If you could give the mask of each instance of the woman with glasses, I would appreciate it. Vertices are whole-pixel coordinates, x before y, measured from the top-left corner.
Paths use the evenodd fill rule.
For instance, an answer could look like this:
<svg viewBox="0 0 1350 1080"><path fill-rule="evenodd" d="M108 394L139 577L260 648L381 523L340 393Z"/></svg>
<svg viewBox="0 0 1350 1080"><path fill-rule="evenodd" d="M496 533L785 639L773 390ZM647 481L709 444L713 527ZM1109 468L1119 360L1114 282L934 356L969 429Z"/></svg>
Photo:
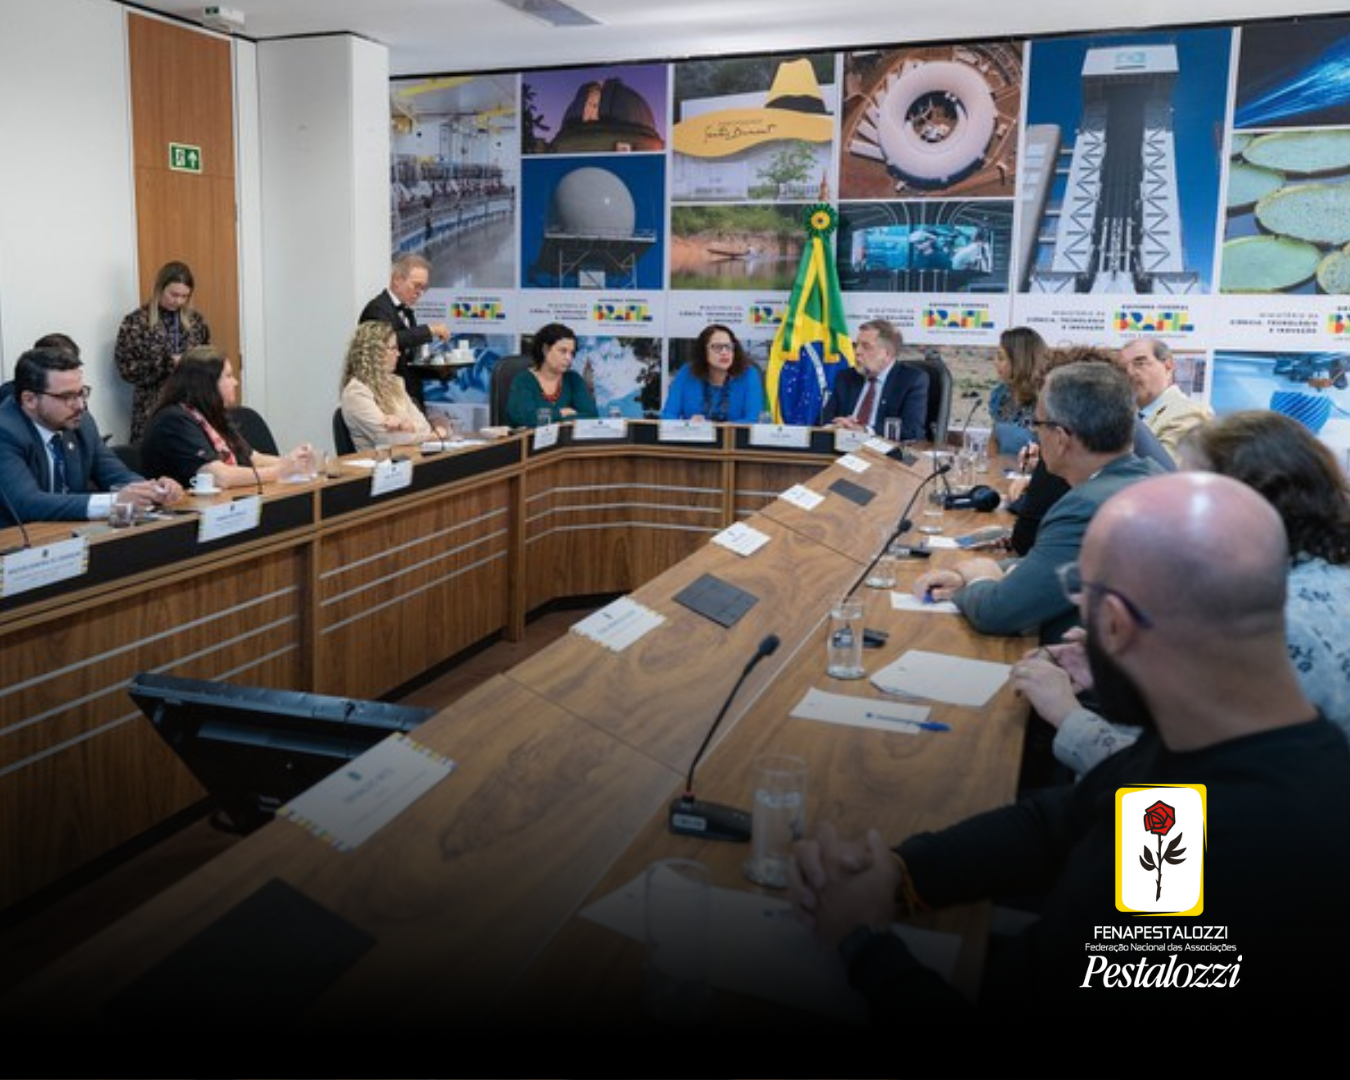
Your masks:
<svg viewBox="0 0 1350 1080"><path fill-rule="evenodd" d="M671 383L661 415L665 419L682 419L737 423L755 423L765 408L763 386L758 370L751 363L736 335L725 325L715 324L705 327L696 340L693 355L676 373Z"/></svg>
<svg viewBox="0 0 1350 1080"><path fill-rule="evenodd" d="M1298 421L1273 411L1254 410L1235 413L1195 429L1180 446L1182 467L1219 473L1249 484L1274 506L1284 523L1290 558L1284 618L1287 647L1304 693L1320 712L1350 734L1350 635L1345 634L1345 612L1350 610L1350 487L1330 451ZM1112 724L1082 706L1078 697L1094 690L1086 652L1086 632L1078 631L1063 644L1035 650L1013 667L1012 680L1040 716L1057 729L1053 750L1059 761L1080 774L1136 739L1141 729ZM1061 568L1060 581L1067 595L1075 602L1103 586L1083 579L1075 563ZM1126 597L1119 598L1144 632L1152 627L1151 617Z"/></svg>
<svg viewBox="0 0 1350 1080"><path fill-rule="evenodd" d="M238 382L228 358L215 346L198 346L188 350L166 382L158 406L149 423L141 451L145 469L164 474L186 486L199 471L209 474L218 488L246 487L298 476L308 477L314 472L313 449L305 443L281 457L253 450L229 420L228 410L237 403Z"/></svg>
<svg viewBox="0 0 1350 1080"><path fill-rule="evenodd" d="M402 377L396 374L400 351L395 331L386 322L368 321L360 324L350 340L343 371L340 404L343 419L358 450L369 450L380 444L403 444L444 437L446 432L443 426L431 422L411 398Z"/></svg>

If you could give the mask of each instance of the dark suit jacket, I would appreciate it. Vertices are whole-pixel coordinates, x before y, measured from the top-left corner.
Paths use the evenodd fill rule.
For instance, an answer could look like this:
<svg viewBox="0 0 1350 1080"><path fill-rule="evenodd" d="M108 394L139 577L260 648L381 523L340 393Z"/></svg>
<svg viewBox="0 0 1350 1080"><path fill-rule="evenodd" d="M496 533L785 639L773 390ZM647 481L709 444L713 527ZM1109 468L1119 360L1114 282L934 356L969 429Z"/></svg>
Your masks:
<svg viewBox="0 0 1350 1080"><path fill-rule="evenodd" d="M51 493L50 454L37 429L20 409L17 395L0 402L0 485L24 522L47 520L86 520L89 492L106 491L114 484L139 482L142 478L125 467L120 458L104 444L92 415L85 413L77 430L65 433L68 495ZM8 509L0 501L0 524L14 525Z"/></svg>
<svg viewBox="0 0 1350 1080"><path fill-rule="evenodd" d="M386 289L368 302L361 312L358 322L377 321L388 323L394 329L400 352L396 373L403 378L410 394L420 405L422 401L421 382L415 371L409 371L421 347L431 343L433 336L430 327L416 324L415 314L409 316L413 324L410 328L404 321L391 294Z"/></svg>
<svg viewBox="0 0 1350 1080"><path fill-rule="evenodd" d="M889 417L901 417L903 438L921 440L927 437L925 430L928 407L928 374L917 367L896 362L881 388L881 400L877 415L877 430L883 429L883 419ZM839 417L851 416L866 389L866 378L861 371L850 367L842 370L836 376L833 393L826 405L822 420L827 423Z"/></svg>

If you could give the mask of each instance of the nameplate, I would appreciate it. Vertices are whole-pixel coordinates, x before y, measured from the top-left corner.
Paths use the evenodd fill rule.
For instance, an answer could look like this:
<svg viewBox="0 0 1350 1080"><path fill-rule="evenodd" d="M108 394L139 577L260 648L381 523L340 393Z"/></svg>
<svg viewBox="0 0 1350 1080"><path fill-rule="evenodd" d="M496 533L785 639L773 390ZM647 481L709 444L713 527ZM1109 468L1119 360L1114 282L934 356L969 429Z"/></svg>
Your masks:
<svg viewBox="0 0 1350 1080"><path fill-rule="evenodd" d="M888 455L895 445L888 440L875 436L871 436L866 439L863 444L865 448L882 455Z"/></svg>
<svg viewBox="0 0 1350 1080"><path fill-rule="evenodd" d="M555 423L536 428L533 435L532 448L537 451L551 447L557 444L559 437L559 425Z"/></svg>
<svg viewBox="0 0 1350 1080"><path fill-rule="evenodd" d="M574 423L572 434L573 441L625 439L627 432L627 420L620 418L582 419Z"/></svg>
<svg viewBox="0 0 1350 1080"><path fill-rule="evenodd" d="M772 424L757 424L751 425L749 441L750 445L771 447L801 449L809 448L811 431L809 427L792 425Z"/></svg>
<svg viewBox="0 0 1350 1080"><path fill-rule="evenodd" d="M261 510L261 498L255 495L236 499L232 501L203 508L200 515L198 533L198 543L205 543L257 528L260 522Z"/></svg>
<svg viewBox="0 0 1350 1080"><path fill-rule="evenodd" d="M81 536L23 550L0 558L0 597L8 597L82 575L87 571L87 539Z"/></svg>
<svg viewBox="0 0 1350 1080"><path fill-rule="evenodd" d="M859 474L866 472L870 467L870 463L863 459L852 454L848 454L838 459L838 464L852 472Z"/></svg>
<svg viewBox="0 0 1350 1080"><path fill-rule="evenodd" d="M781 493L779 497L790 504L806 511L813 510L823 502L825 497L800 484L793 486Z"/></svg>
<svg viewBox="0 0 1350 1080"><path fill-rule="evenodd" d="M372 474L371 497L378 496L409 487L412 482L413 464L410 459L377 462Z"/></svg>
<svg viewBox="0 0 1350 1080"><path fill-rule="evenodd" d="M870 443L871 440L866 431L846 428L835 429L834 450L839 453L851 453Z"/></svg>
<svg viewBox="0 0 1350 1080"><path fill-rule="evenodd" d="M748 556L768 542L770 537L766 534L742 522L737 522L712 537L713 542L741 556Z"/></svg>
<svg viewBox="0 0 1350 1080"><path fill-rule="evenodd" d="M659 425L658 434L658 442L712 443L716 441L716 429L712 422L706 421L676 420L662 420Z"/></svg>

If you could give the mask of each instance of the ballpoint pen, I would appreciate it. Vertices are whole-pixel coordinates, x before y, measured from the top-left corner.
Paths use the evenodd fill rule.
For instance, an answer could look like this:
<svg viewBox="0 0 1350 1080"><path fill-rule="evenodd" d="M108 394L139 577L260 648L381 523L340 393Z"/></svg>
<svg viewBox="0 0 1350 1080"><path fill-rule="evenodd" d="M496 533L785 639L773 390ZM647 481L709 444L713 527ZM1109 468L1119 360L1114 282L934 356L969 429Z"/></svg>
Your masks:
<svg viewBox="0 0 1350 1080"><path fill-rule="evenodd" d="M917 720L910 718L877 713L869 711L864 716L869 719L878 719L892 722L908 724L925 731L951 731L950 725L938 721Z"/></svg>

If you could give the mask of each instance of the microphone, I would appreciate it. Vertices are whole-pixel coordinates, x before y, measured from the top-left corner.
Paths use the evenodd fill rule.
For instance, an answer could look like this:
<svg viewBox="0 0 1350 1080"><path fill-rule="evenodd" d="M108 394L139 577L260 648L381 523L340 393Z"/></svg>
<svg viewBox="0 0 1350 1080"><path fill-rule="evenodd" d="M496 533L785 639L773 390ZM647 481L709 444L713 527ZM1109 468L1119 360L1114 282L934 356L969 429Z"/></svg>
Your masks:
<svg viewBox="0 0 1350 1080"><path fill-rule="evenodd" d="M977 391L969 390L962 394L963 398L973 399L971 406L962 423L961 428L964 440L965 433L968 429L972 418L982 401L982 395Z"/></svg>
<svg viewBox="0 0 1350 1080"><path fill-rule="evenodd" d="M672 802L669 809L668 826L672 833L699 837L704 839L746 842L751 838L752 816L749 812L725 805L698 800L694 795L693 780L695 768L746 677L762 659L773 654L780 645L778 635L770 634L762 640L731 690L693 758L688 771L684 793Z"/></svg>
<svg viewBox="0 0 1350 1080"><path fill-rule="evenodd" d="M0 497L3 501L8 514L20 531L23 543L19 546L7 548L0 552L0 555L7 555L31 548L31 541L24 522L16 509L4 487L0 485Z"/></svg>

